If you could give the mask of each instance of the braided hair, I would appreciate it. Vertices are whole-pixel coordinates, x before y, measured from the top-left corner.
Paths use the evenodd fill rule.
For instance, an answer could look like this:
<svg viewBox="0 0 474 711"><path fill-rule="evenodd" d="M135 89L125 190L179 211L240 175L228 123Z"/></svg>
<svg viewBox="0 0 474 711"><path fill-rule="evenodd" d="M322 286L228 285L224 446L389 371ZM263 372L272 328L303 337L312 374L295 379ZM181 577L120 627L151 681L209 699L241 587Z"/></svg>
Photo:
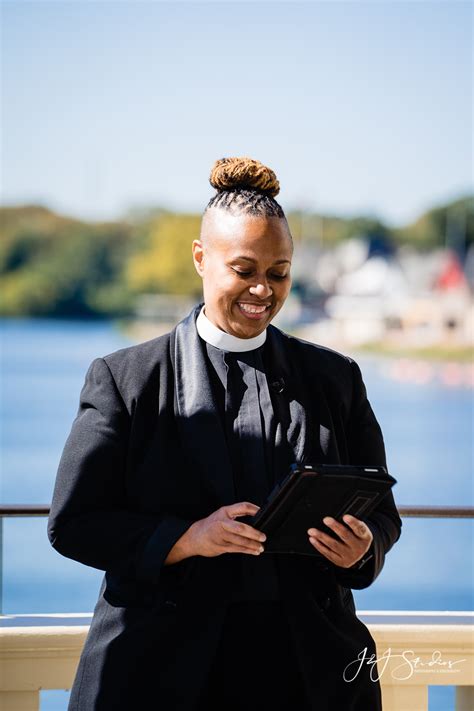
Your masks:
<svg viewBox="0 0 474 711"><path fill-rule="evenodd" d="M217 159L212 168L209 181L218 192L210 199L205 211L211 208L217 208L234 213L243 213L253 216L286 218L283 209L275 199L280 189L279 183L275 174L272 170L258 161L247 157L233 157Z"/></svg>

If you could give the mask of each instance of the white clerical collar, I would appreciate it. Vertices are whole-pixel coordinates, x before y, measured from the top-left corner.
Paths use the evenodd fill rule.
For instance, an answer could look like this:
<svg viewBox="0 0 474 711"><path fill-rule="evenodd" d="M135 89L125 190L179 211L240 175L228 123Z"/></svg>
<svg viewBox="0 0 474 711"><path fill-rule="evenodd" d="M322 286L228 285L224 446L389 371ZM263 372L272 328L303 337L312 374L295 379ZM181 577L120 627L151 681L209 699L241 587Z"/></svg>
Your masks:
<svg viewBox="0 0 474 711"><path fill-rule="evenodd" d="M199 334L205 341L218 348L229 351L238 352L243 352L255 349L265 344L267 329L255 337L247 338L240 338L221 330L208 319L204 312L205 305L203 306L196 320L196 326Z"/></svg>

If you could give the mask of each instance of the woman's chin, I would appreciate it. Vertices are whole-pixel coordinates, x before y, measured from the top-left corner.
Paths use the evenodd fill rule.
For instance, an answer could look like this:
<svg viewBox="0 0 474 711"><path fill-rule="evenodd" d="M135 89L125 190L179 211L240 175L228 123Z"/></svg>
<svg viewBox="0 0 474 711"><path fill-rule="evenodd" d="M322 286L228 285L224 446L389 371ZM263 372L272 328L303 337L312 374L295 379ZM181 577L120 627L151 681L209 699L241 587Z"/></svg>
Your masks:
<svg viewBox="0 0 474 711"><path fill-rule="evenodd" d="M239 314L237 319L233 318L229 325L231 327L229 332L241 338L248 338L258 336L265 328L267 319L249 319Z"/></svg>

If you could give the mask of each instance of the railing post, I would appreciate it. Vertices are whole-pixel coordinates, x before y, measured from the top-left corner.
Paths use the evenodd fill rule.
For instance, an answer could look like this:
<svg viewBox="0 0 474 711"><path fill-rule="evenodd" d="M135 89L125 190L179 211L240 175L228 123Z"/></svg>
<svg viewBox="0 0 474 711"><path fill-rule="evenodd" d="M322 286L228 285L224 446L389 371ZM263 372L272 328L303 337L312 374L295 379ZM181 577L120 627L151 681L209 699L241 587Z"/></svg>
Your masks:
<svg viewBox="0 0 474 711"><path fill-rule="evenodd" d="M382 688L383 707L384 711L400 711L409 709L412 711L428 711L428 686L424 685L384 685L382 682L381 690Z"/></svg>
<svg viewBox="0 0 474 711"><path fill-rule="evenodd" d="M39 691L0 691L0 708L3 711L39 711L40 707L40 695Z"/></svg>
<svg viewBox="0 0 474 711"><path fill-rule="evenodd" d="M474 686L456 686L456 698L455 707L456 711L472 711L474 708Z"/></svg>

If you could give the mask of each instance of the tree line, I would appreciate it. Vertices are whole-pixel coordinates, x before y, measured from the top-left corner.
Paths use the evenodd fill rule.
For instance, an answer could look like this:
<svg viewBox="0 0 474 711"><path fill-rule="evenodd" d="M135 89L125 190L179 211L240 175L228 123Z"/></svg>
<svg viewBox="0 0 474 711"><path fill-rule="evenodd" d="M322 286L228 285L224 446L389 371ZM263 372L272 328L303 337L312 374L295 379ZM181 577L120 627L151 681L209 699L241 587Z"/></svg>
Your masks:
<svg viewBox="0 0 474 711"><path fill-rule="evenodd" d="M199 236L201 215L175 212L159 208L132 214L119 221L90 223L57 214L43 206L0 207L1 227L0 254L0 314L4 316L42 316L95 317L123 316L132 314L137 297L145 293L181 294L198 299L202 294L202 283L194 268L191 257L191 242ZM426 251L447 245L457 250L462 258L468 246L474 242L474 197L468 196L427 211L410 225L395 229L375 217L357 216L349 218L296 211L288 212L287 216L295 243L314 243L320 248L328 248L354 236L382 239L395 249L403 244Z"/></svg>

